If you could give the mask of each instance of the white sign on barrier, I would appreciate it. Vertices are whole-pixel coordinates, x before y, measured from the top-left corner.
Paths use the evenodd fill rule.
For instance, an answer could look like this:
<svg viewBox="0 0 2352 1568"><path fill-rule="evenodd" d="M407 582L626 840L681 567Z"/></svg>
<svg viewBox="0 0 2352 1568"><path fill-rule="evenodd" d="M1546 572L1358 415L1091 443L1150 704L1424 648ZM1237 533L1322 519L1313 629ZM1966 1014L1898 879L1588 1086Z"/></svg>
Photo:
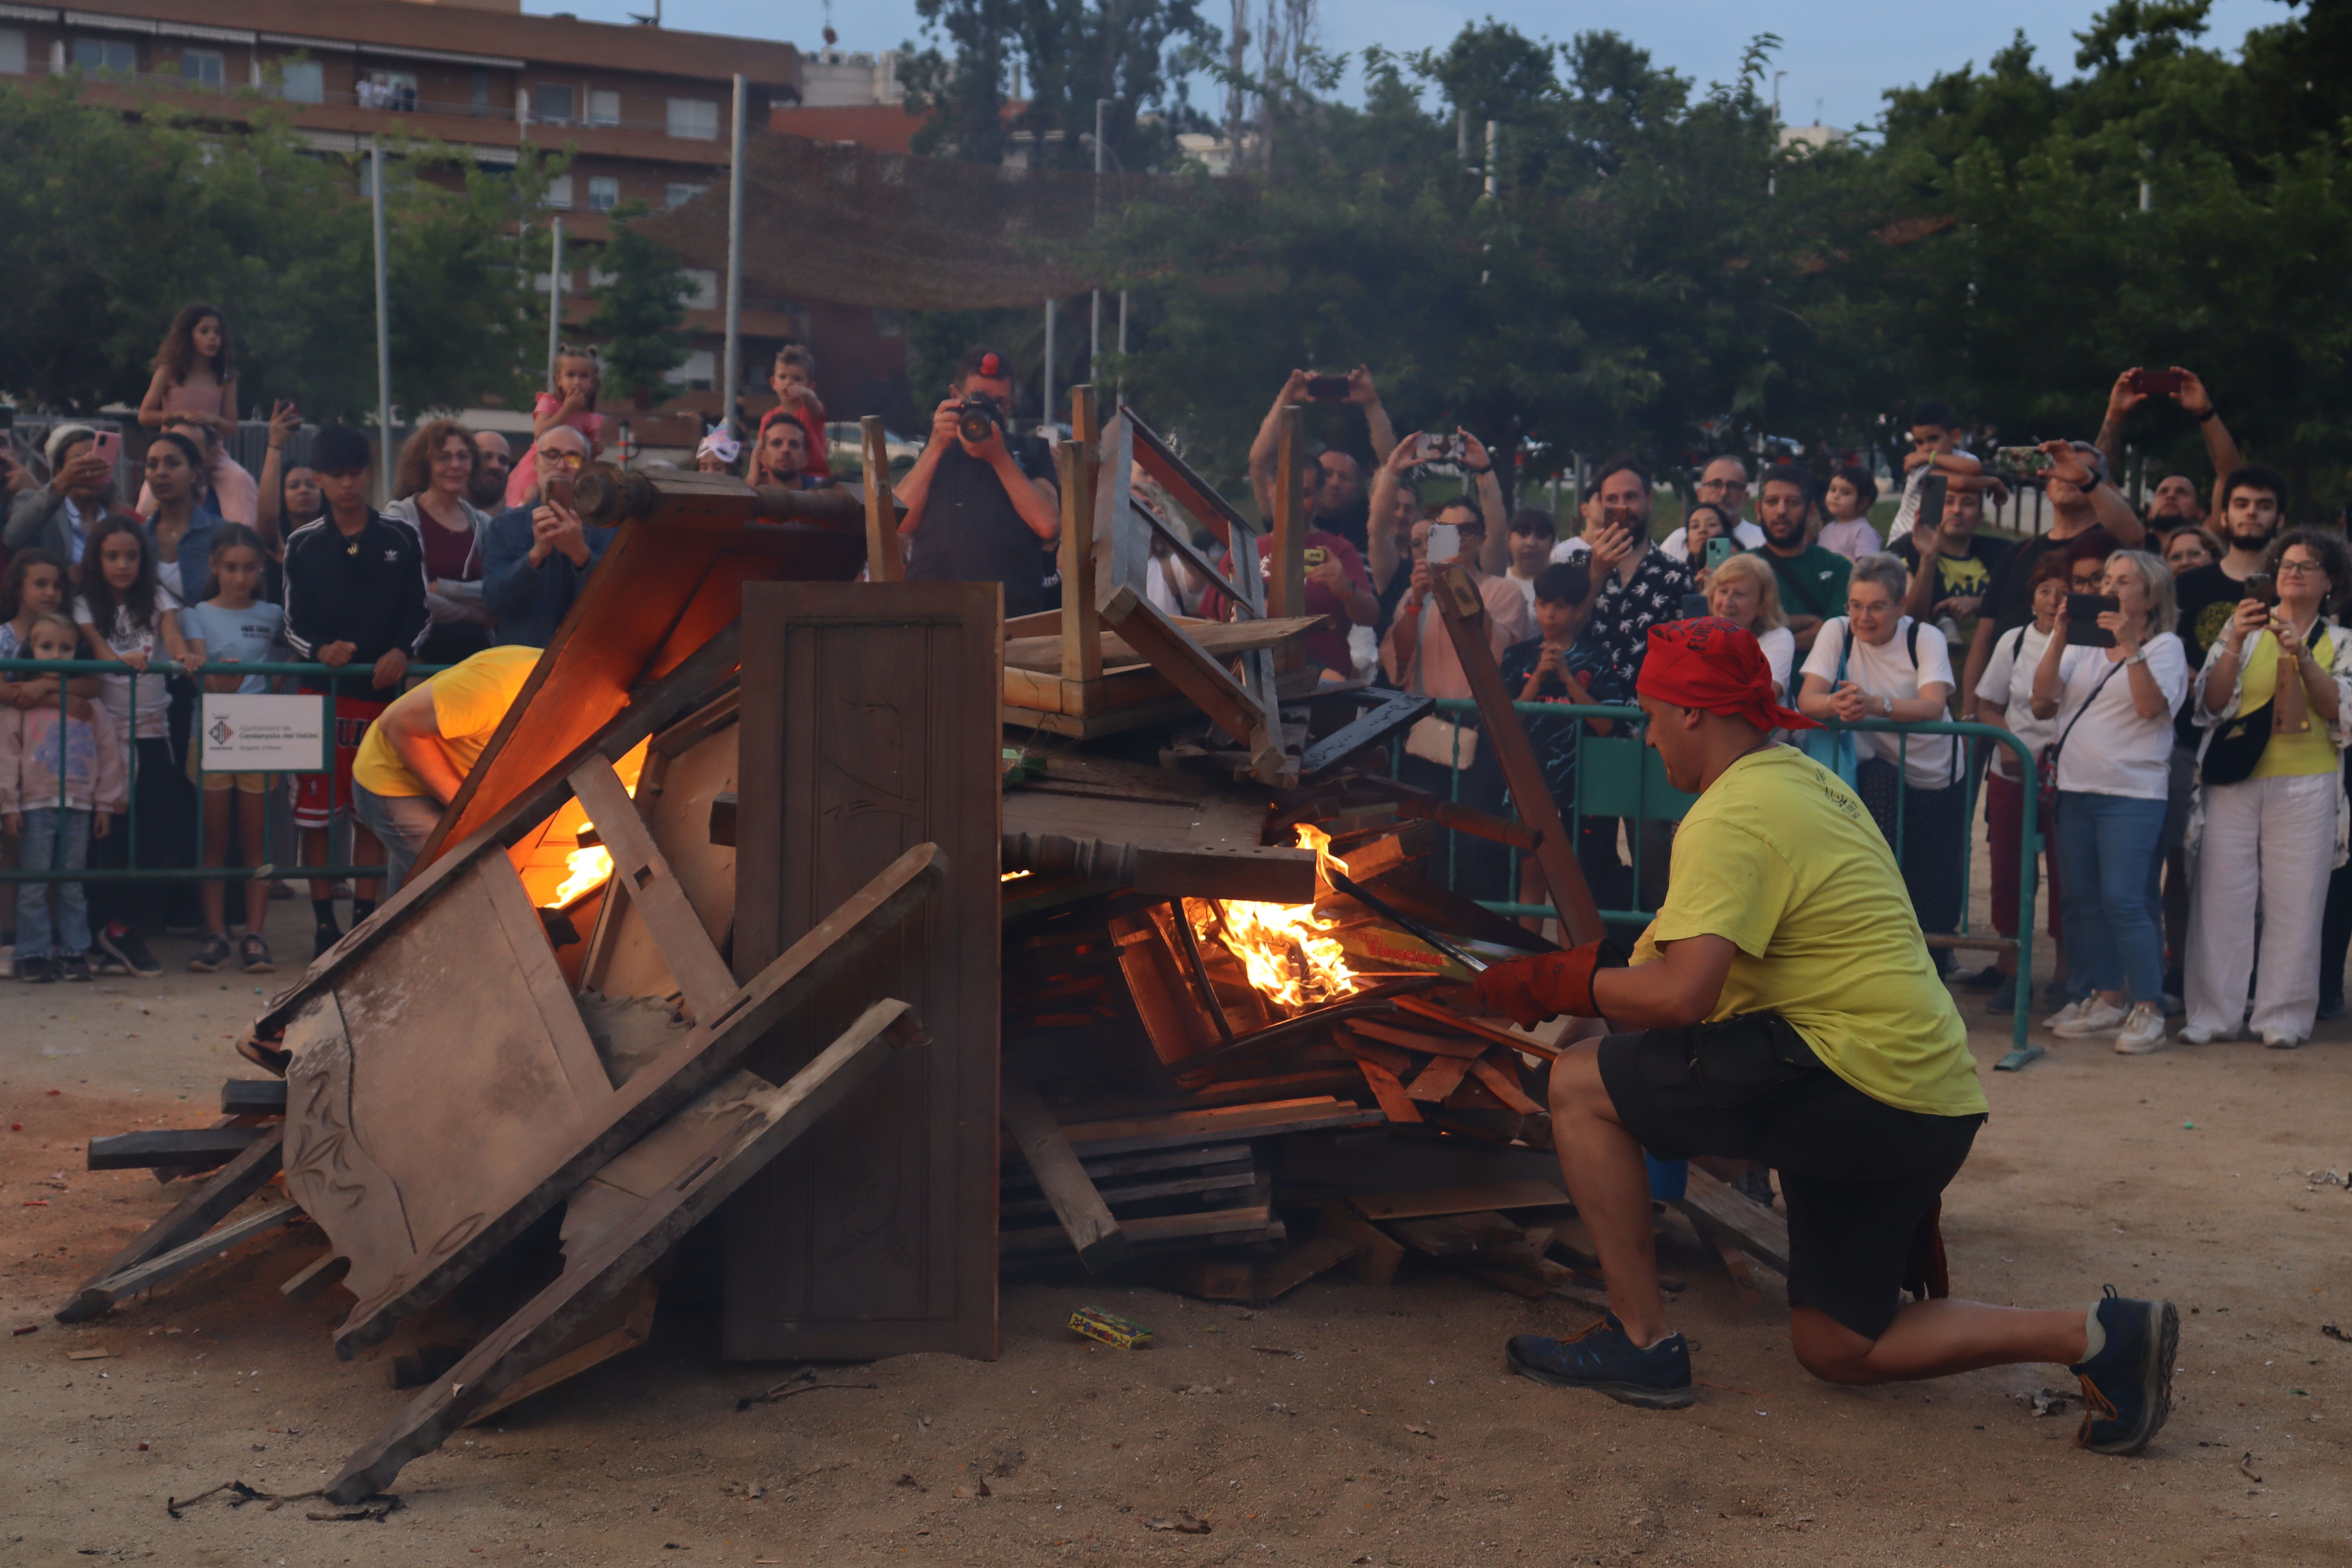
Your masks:
<svg viewBox="0 0 2352 1568"><path fill-rule="evenodd" d="M329 699L316 694L254 694L205 692L199 715L200 770L207 773L259 772L320 773L331 767Z"/></svg>

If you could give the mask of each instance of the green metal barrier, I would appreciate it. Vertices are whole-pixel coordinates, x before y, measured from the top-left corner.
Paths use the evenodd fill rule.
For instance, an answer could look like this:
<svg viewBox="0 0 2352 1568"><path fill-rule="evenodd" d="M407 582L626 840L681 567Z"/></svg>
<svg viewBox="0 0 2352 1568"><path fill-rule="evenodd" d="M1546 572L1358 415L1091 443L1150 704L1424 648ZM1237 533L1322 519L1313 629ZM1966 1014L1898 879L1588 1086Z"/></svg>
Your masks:
<svg viewBox="0 0 2352 1568"><path fill-rule="evenodd" d="M53 851L49 867L0 868L0 886L30 881L115 882L136 881L239 881L254 879L330 880L383 876L383 867L352 864L300 865L204 866L200 814L193 848L199 863L190 866L142 866L139 854L139 813L127 813L128 866L68 869L57 863L62 846ZM436 674L447 666L410 664L401 688L374 691L372 666L289 662L249 663L204 663L194 674L308 678L328 683L337 695L372 693L372 700L391 700L409 679ZM37 660L21 658L0 659L0 680L16 684L35 676L61 676L58 707L63 717L74 700L65 687L75 677L96 675L120 678L135 674L120 659ZM265 843L279 832L278 812L289 810L282 787L266 791ZM184 666L160 657L151 659L146 674L184 680L191 678ZM128 797L137 798L138 748L131 742L124 757ZM139 722L139 679L131 680L130 730L135 738ZM66 781L61 768L58 807L67 805ZM86 699L96 707L103 703L100 696Z"/></svg>
<svg viewBox="0 0 2352 1568"><path fill-rule="evenodd" d="M1675 789L1665 778L1662 761L1643 740L1644 716L1634 706L1514 703L1522 719L1612 720L1624 732L1598 737L1588 729L1578 737L1577 798L1557 802L1570 836L1580 840L1585 816L1679 822L1696 798ZM2021 1068L2042 1053L2029 1043L2036 875L2043 841L2039 819L2038 760L2017 736L2004 729L1979 723L1946 721L1902 722L1880 719L1823 725L1830 731L1896 733L1898 786L1894 848L1899 866L1906 826L1905 807L1911 788L1905 767L1911 735L1948 735L1980 746L2004 745L2015 755L2025 787L2021 833L2017 963L2012 1014L2013 1048L2002 1065ZM1974 860L1976 804L1981 756L1972 744L1960 781L1967 789L1960 864L1962 893L1957 937L1969 936L1968 886ZM1550 906L1480 899L1482 906L1507 916L1551 916ZM1601 910L1605 921L1645 925L1656 911L1637 908ZM1633 852L1632 884L1637 906L1642 884L1642 833L1628 834ZM1476 704L1466 700L1442 700L1438 712L1476 719ZM1463 773L1458 738L1450 794L1459 801ZM2008 939L1990 935L1967 944L1999 950L2011 945ZM1514 848L1508 855L1510 888L1518 888L1520 853ZM1452 887L1459 879L1449 838L1445 881Z"/></svg>

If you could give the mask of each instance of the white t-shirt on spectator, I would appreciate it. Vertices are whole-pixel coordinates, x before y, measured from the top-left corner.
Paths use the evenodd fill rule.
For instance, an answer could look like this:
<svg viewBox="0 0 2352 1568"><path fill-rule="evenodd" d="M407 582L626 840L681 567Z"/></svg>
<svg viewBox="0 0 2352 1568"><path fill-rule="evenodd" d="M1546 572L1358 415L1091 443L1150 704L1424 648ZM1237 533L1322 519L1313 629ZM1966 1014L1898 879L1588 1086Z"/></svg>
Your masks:
<svg viewBox="0 0 2352 1568"><path fill-rule="evenodd" d="M1664 540L1660 547L1670 558L1685 561L1696 570L1703 566L1704 562L1689 562L1686 528L1677 528ZM1766 535L1759 526L1743 519L1736 522L1732 534L1744 551L1753 551L1760 548L1766 542Z"/></svg>
<svg viewBox="0 0 2352 1568"><path fill-rule="evenodd" d="M143 628L135 626L128 605L118 605L112 626L97 628L110 647L119 655L138 651L149 656L148 672L135 676L100 676L100 699L115 721L117 736L123 739L160 739L167 736L169 706L168 668L160 634L161 616L181 610L181 602L167 586L157 584L155 624ZM78 626L97 626L88 598L76 596L72 613ZM136 681L135 737L131 728L133 711L132 689Z"/></svg>
<svg viewBox="0 0 2352 1568"><path fill-rule="evenodd" d="M1755 634L1771 673L1776 700L1786 700L1796 650L1793 632L1784 626Z"/></svg>
<svg viewBox="0 0 2352 1568"><path fill-rule="evenodd" d="M1949 470L1939 470L1933 463L1924 463L1908 471L1898 509L1887 530L1884 543L1889 549L1911 531L1916 521L1920 504L1920 492L1929 473L1944 471L1949 479ZM1971 456L1964 447L1956 447L1954 456Z"/></svg>
<svg viewBox="0 0 2352 1568"><path fill-rule="evenodd" d="M1843 616L1824 622L1801 672L1808 677L1817 675L1834 689L1842 657L1846 664L1846 677L1870 696L1905 700L1917 697L1923 686L1940 683L1948 689L1955 686L1947 641L1934 626L1921 627L1915 639L1908 634L1914 618L1900 616L1892 638L1877 646L1854 640L1849 655L1850 620ZM1938 789L1956 784L1954 737L1939 734L1905 736L1891 732L1855 731L1857 754L1904 764L1907 783L1914 788ZM1916 668L1908 644L1916 641L1917 660Z"/></svg>
<svg viewBox="0 0 2352 1568"><path fill-rule="evenodd" d="M2000 704L2007 727L2023 742L2029 754L2038 759L2042 749L2056 738L2056 721L2038 719L2032 712L2031 697L2033 677L2052 636L2030 622L1996 637L1991 656L1975 692L1981 703ZM2015 755L2008 747L1996 743L1990 747L1993 770L2001 777L2013 780L2021 777Z"/></svg>
<svg viewBox="0 0 2352 1568"><path fill-rule="evenodd" d="M2130 675L2100 647L2071 647L2063 653L2059 668L2064 692L2053 723L2054 739L2063 734L2056 784L2063 791L2161 800L2168 798L2174 719L2187 695L2190 679L2184 648L2178 636L2164 632L2143 645L2147 668L2167 700L2167 714L2155 720L2141 717L2132 698Z"/></svg>

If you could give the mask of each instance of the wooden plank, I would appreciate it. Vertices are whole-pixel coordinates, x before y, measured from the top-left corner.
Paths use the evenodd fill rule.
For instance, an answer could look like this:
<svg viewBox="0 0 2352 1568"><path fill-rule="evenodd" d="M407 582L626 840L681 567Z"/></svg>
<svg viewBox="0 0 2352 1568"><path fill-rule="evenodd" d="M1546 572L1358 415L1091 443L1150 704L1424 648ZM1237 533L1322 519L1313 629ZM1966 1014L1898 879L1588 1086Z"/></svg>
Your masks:
<svg viewBox="0 0 2352 1568"><path fill-rule="evenodd" d="M1359 1283L1381 1287L1391 1283L1405 1255L1405 1248L1392 1237L1352 1212L1344 1203L1328 1202L1319 1206L1318 1231L1351 1247L1350 1271Z"/></svg>
<svg viewBox="0 0 2352 1568"><path fill-rule="evenodd" d="M1310 779L1344 762L1353 754L1394 734L1433 710L1436 699L1411 694L1395 694L1362 708L1358 717L1306 748L1300 762L1300 778Z"/></svg>
<svg viewBox="0 0 2352 1568"><path fill-rule="evenodd" d="M658 1300L658 1287L651 1276L641 1276L573 1333L548 1360L519 1377L473 1415L467 1426L478 1426L517 1403L644 1343L649 1338Z"/></svg>
<svg viewBox="0 0 2352 1568"><path fill-rule="evenodd" d="M537 1011L549 1045L574 1106L592 1105L607 1094L613 1084L588 1033L544 929L512 865L502 856L488 856L478 861L478 877L489 907L504 931L509 955ZM588 765L605 768L609 777L609 765L599 762Z"/></svg>
<svg viewBox="0 0 2352 1568"><path fill-rule="evenodd" d="M1703 1219L1727 1235L1769 1267L1786 1277L1790 1269L1788 1225L1780 1212L1759 1204L1693 1164L1689 1169L1685 1195L1671 1204L1696 1223Z"/></svg>
<svg viewBox="0 0 2352 1568"><path fill-rule="evenodd" d="M711 941L702 921L609 763L593 758L570 775L574 791L614 860L614 878L639 910L695 1018L714 1017L730 1005L737 993L736 982Z"/></svg>
<svg viewBox="0 0 2352 1568"><path fill-rule="evenodd" d="M1401 1010L1415 1014L1494 1045L1542 1057L1557 1057L1557 1047L1529 1037L1512 1034L1465 1017L1425 997L1406 995L1394 998Z"/></svg>
<svg viewBox="0 0 2352 1568"><path fill-rule="evenodd" d="M1097 1189L1105 1204L1112 1207L1179 1196L1197 1197L1204 1194L1246 1189L1255 1186L1258 1177L1254 1163L1245 1161L1211 1173L1118 1184L1098 1184ZM1050 1199L1006 1195L999 1201L1002 1219L1042 1217L1052 1213Z"/></svg>
<svg viewBox="0 0 2352 1568"><path fill-rule="evenodd" d="M1526 1094L1514 1069L1496 1058L1492 1050L1471 1062L1471 1070L1480 1083L1503 1102L1504 1106L1523 1115L1535 1115L1545 1109Z"/></svg>
<svg viewBox="0 0 2352 1568"><path fill-rule="evenodd" d="M90 1138L87 1147L87 1169L92 1171L142 1169L157 1166L217 1164L236 1156L263 1133L256 1127L224 1127L185 1130L155 1130Z"/></svg>
<svg viewBox="0 0 2352 1568"><path fill-rule="evenodd" d="M1255 1289L1255 1271L1249 1263L1238 1259L1195 1256L1160 1259L1148 1272L1147 1278L1160 1288L1204 1300L1251 1300Z"/></svg>
<svg viewBox="0 0 2352 1568"><path fill-rule="evenodd" d="M1259 1229L1272 1223L1272 1209L1264 1204L1225 1209L1122 1220L1123 1232L1135 1246L1178 1240L1190 1240ZM999 1250L1007 1258L1062 1250L1071 1245L1067 1232L1059 1226L1005 1231L998 1238Z"/></svg>
<svg viewBox="0 0 2352 1568"><path fill-rule="evenodd" d="M1390 1073L1401 1077L1419 1066L1407 1052L1371 1042L1342 1037L1339 1042L1342 1048L1360 1060L1377 1064Z"/></svg>
<svg viewBox="0 0 2352 1568"><path fill-rule="evenodd" d="M1184 532L1160 515L1157 510L1145 504L1140 498L1130 497L1130 510L1150 531L1167 542L1186 566L1233 604L1248 623L1260 614L1253 605L1252 597L1238 593L1238 584L1228 577L1221 566L1205 556Z"/></svg>
<svg viewBox="0 0 2352 1568"><path fill-rule="evenodd" d="M1154 1055L1162 1065L1172 1067L1220 1039L1213 1024L1195 1003L1157 925L1147 913L1136 912L1116 918L1110 927L1121 973Z"/></svg>
<svg viewBox="0 0 2352 1568"><path fill-rule="evenodd" d="M1226 732L1244 742L1265 731L1266 716L1227 671L1133 587L1120 585L1104 601L1103 616L1137 650Z"/></svg>
<svg viewBox="0 0 2352 1568"><path fill-rule="evenodd" d="M55 1316L58 1321L74 1323L106 1309L102 1305L85 1312L76 1308L83 1294L101 1280L199 1237L277 1175L281 1166L283 1126L264 1129L262 1134L108 1261Z"/></svg>
<svg viewBox="0 0 2352 1568"><path fill-rule="evenodd" d="M793 1029L769 1037L746 1065L772 1079L782 1078L821 1040L876 996L902 996L924 1016L933 1048L895 1059L788 1156L757 1175L728 1213L721 1352L731 1359L856 1359L925 1350L992 1358L998 1352L996 1210L1002 921L1002 587L993 584L908 583L883 585L773 584L747 588L734 958L740 973L822 917L837 898L915 841L935 840L944 864L940 894L889 943L853 968Z"/></svg>
<svg viewBox="0 0 2352 1568"><path fill-rule="evenodd" d="M1348 1029L1372 1040L1431 1055L1459 1058L1466 1064L1491 1048L1486 1040L1435 1034L1424 1030L1406 1029L1365 1017L1346 1020Z"/></svg>
<svg viewBox="0 0 2352 1568"><path fill-rule="evenodd" d="M1383 1221L1534 1207L1567 1206L1570 1197L1555 1184L1536 1178L1417 1190L1360 1194L1347 1200L1351 1209L1370 1220Z"/></svg>
<svg viewBox="0 0 2352 1568"><path fill-rule="evenodd" d="M341 1280L348 1270L348 1260L331 1251L321 1255L279 1286L280 1293L288 1301L298 1304L306 1303Z"/></svg>
<svg viewBox="0 0 2352 1568"><path fill-rule="evenodd" d="M325 1492L330 1500L353 1503L387 1489L407 1461L430 1451L478 1415L494 1397L555 1353L579 1327L646 1269L684 1234L834 1109L890 1058L923 1039L920 1026L903 1002L885 999L867 1008L789 1082L750 1094L727 1110L730 1136L717 1153L701 1152L627 1216L565 1262L564 1272L479 1342L449 1372L419 1393L373 1441L352 1454Z"/></svg>
<svg viewBox="0 0 2352 1568"><path fill-rule="evenodd" d="M249 1239L304 1217L299 1204L281 1200L254 1213L234 1218L181 1246L85 1284L68 1305L57 1315L61 1321L79 1321L100 1315L129 1296L156 1287L231 1250Z"/></svg>
<svg viewBox="0 0 2352 1568"><path fill-rule="evenodd" d="M905 552L898 531L898 507L890 481L886 423L882 416L867 415L860 418L867 574L871 582L897 582L904 579Z"/></svg>
<svg viewBox="0 0 2352 1568"><path fill-rule="evenodd" d="M1062 579L1058 673L1066 681L1099 680L1105 669L1096 605L1095 512L1092 482L1093 471L1083 443L1075 438L1060 446L1057 456L1063 531L1057 547L1057 560Z"/></svg>
<svg viewBox="0 0 2352 1568"><path fill-rule="evenodd" d="M1473 1064L1470 1058L1460 1056L1439 1056L1405 1085L1409 1098L1425 1103L1444 1103L1460 1084Z"/></svg>
<svg viewBox="0 0 2352 1568"><path fill-rule="evenodd" d="M1379 1116L1347 1101L1320 1097L1286 1102L1065 1124L1061 1130L1082 1158L1196 1143L1208 1143L1265 1137L1294 1131L1331 1130L1376 1122Z"/></svg>
<svg viewBox="0 0 2352 1568"><path fill-rule="evenodd" d="M635 808L687 897L710 942L722 948L731 939L735 910L735 857L731 841L740 726L731 717L740 710L730 702L728 722L707 728L701 712L660 733L634 796ZM615 884L599 916L579 986L608 997L667 997L681 992L637 904ZM721 800L727 803L725 842L712 842ZM608 1058L617 1082L626 1073ZM690 742L673 750L674 740Z"/></svg>
<svg viewBox="0 0 2352 1568"><path fill-rule="evenodd" d="M1514 808L1539 837L1533 853L1562 926L1573 944L1600 941L1605 936L1596 904L1575 858L1574 846L1560 819L1540 766L1503 682L1489 642L1485 607L1476 587L1458 563L1448 563L1433 571L1433 595L1478 709L1480 723L1509 789Z"/></svg>
<svg viewBox="0 0 2352 1568"><path fill-rule="evenodd" d="M1131 1256L1129 1243L1036 1090L1025 1081L1008 1073L1000 1085L1000 1115L1005 1129L1023 1153L1073 1246L1090 1274L1123 1266Z"/></svg>
<svg viewBox="0 0 2352 1568"><path fill-rule="evenodd" d="M1703 1246L1720 1261L1743 1310L1756 1311L1763 1305L1752 1265L1738 1238L1696 1212L1685 1211L1685 1217L1689 1219Z"/></svg>
<svg viewBox="0 0 2352 1568"><path fill-rule="evenodd" d="M1264 1301L1277 1299L1300 1284L1355 1257L1360 1249L1356 1242L1325 1234L1308 1239L1283 1257L1255 1269L1252 1299Z"/></svg>
<svg viewBox="0 0 2352 1568"><path fill-rule="evenodd" d="M688 1028L653 1062L566 1125L553 1128L549 1092L508 1097L498 1090L500 1059L485 1047L487 1016L432 1037L415 1037L399 1029L400 1009L351 984L374 968L361 964L342 987L376 1015L355 1038L333 992L314 1000L289 1026L287 1185L353 1265L353 1292L362 1299L335 1337L338 1352L346 1358L386 1337L402 1319L433 1302L629 1146L731 1070L738 1058L789 1016L795 1016L875 946L887 939L943 879L936 847L923 844L901 857L751 978L730 1006ZM417 965L403 966L392 943L386 981L416 992L415 974L448 975L451 965L426 946ZM452 1087L464 1073L482 1074L480 1080Z"/></svg>
<svg viewBox="0 0 2352 1568"><path fill-rule="evenodd" d="M1326 617L1314 616L1272 620L1250 620L1220 623L1182 616L1167 617L1191 640L1212 656L1224 660L1249 650L1277 647L1317 627ZM1060 678L1061 644L1059 637L1031 637L1008 639L1004 648L1007 667ZM1097 633L1106 669L1131 668L1146 661L1136 647L1109 630Z"/></svg>
<svg viewBox="0 0 2352 1568"><path fill-rule="evenodd" d="M1357 1054L1358 1066L1388 1121L1403 1123L1420 1123L1423 1119L1396 1074L1388 1068L1362 1054Z"/></svg>
<svg viewBox="0 0 2352 1568"><path fill-rule="evenodd" d="M1131 428L1134 457L1144 471L1200 524L1231 550L1236 530L1253 541L1257 532L1237 510L1185 463L1155 431L1129 408L1122 411L1122 420Z"/></svg>
<svg viewBox="0 0 2352 1568"><path fill-rule="evenodd" d="M273 1078L262 1079L226 1079L222 1087L221 1110L226 1115L252 1114L257 1115L282 1114L285 1107L285 1086L282 1079Z"/></svg>
<svg viewBox="0 0 2352 1568"><path fill-rule="evenodd" d="M1482 1212L1395 1220L1383 1226L1390 1235L1416 1250L1440 1258L1474 1258L1489 1261L1497 1252L1525 1254L1528 1246L1523 1229L1493 1212Z"/></svg>

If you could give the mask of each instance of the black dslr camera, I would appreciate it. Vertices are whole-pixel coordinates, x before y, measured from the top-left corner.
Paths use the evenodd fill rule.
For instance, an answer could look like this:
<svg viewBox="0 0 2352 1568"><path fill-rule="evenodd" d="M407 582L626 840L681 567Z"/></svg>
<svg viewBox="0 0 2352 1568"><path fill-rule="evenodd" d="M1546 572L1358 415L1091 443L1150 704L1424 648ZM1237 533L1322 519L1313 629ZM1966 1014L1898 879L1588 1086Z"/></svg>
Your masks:
<svg viewBox="0 0 2352 1568"><path fill-rule="evenodd" d="M998 428L999 416L996 402L985 393L973 392L966 395L961 402L959 413L959 433L965 442L977 446L986 442Z"/></svg>

